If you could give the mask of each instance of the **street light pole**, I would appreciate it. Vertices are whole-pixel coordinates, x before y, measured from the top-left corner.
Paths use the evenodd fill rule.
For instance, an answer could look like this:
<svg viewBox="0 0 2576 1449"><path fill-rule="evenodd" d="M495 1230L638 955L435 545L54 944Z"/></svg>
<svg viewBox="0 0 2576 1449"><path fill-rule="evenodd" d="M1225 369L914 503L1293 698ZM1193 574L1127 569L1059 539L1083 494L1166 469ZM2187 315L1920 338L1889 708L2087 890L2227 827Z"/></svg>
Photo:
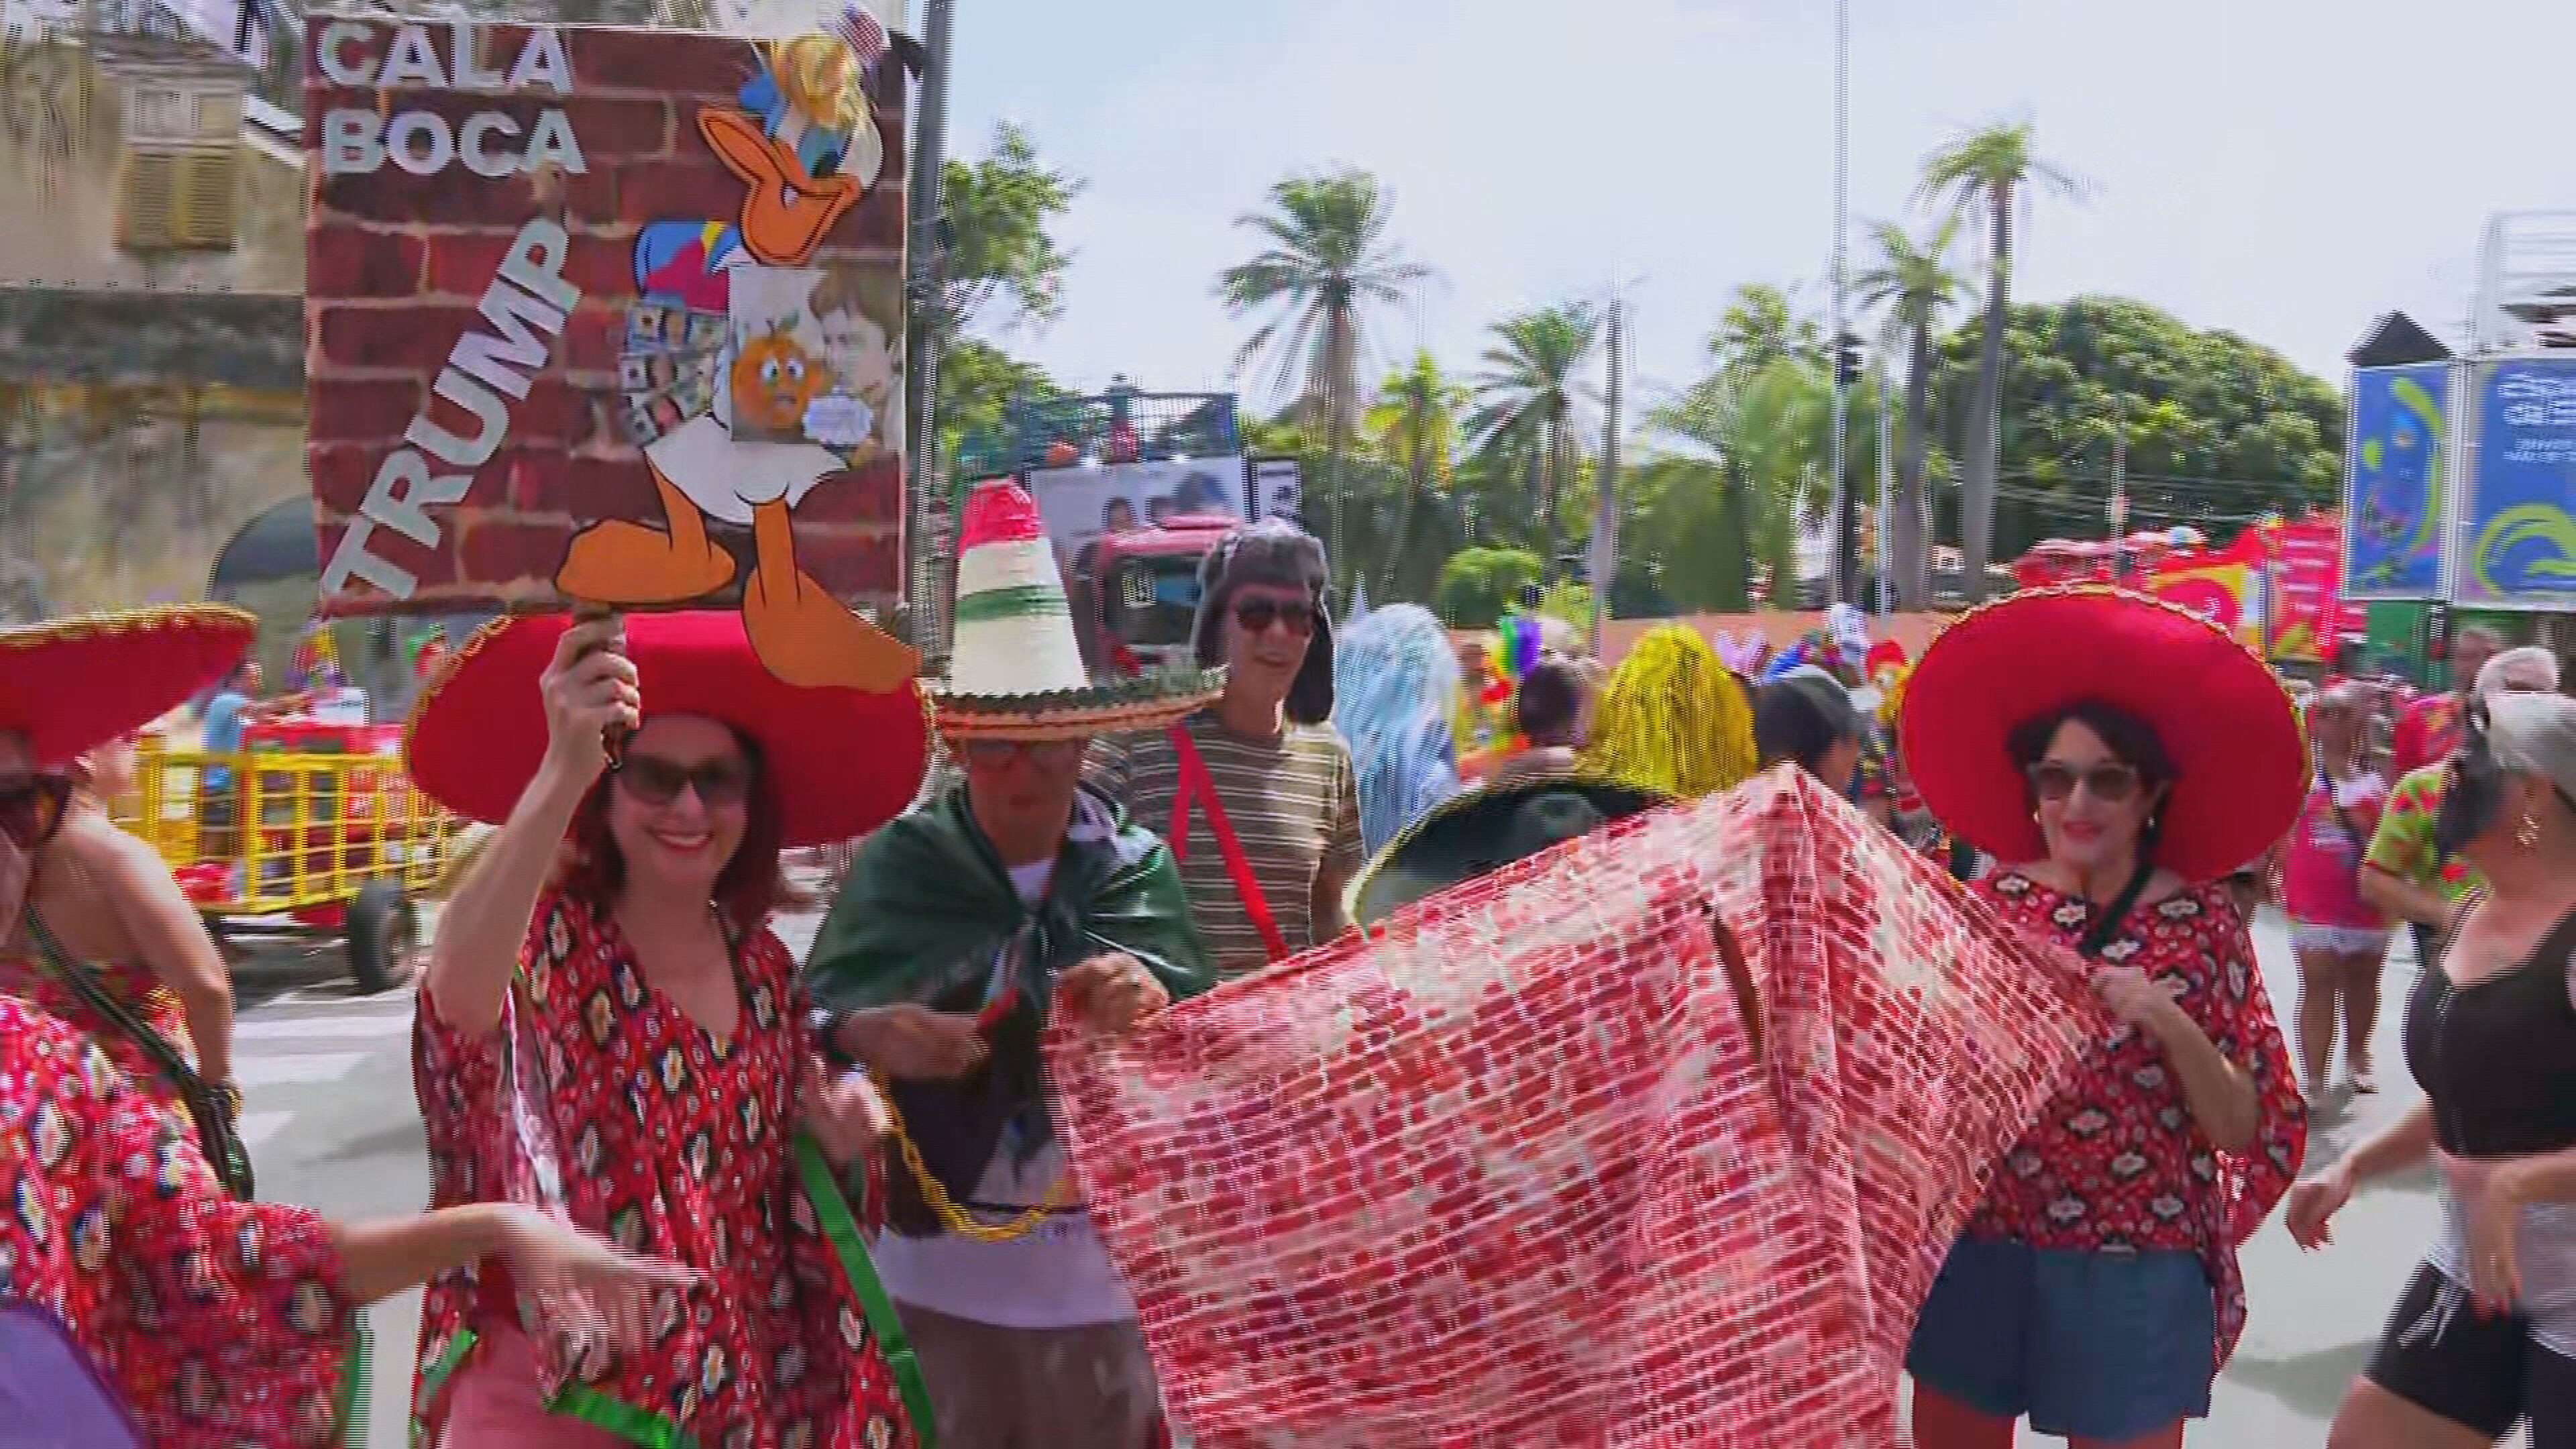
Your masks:
<svg viewBox="0 0 2576 1449"><path fill-rule="evenodd" d="M1614 291L1608 314L1608 376L1605 397L1606 418L1601 475L1596 492L1596 515L1590 551L1591 599L1590 640L1594 657L1601 656L1617 562L1617 486L1619 477L1624 345L1624 298Z"/></svg>
<svg viewBox="0 0 2576 1449"><path fill-rule="evenodd" d="M907 455L910 473L903 540L907 554L907 636L934 677L943 669L947 640L945 542L938 534L948 512L940 462L937 399L940 353L944 340L944 291L946 268L943 185L953 38L953 0L926 0L924 46L927 57L919 89L920 105L908 187L910 271L907 289L907 358L910 363Z"/></svg>
<svg viewBox="0 0 2576 1449"><path fill-rule="evenodd" d="M1850 601L1852 531L1846 514L1852 500L1846 477L1848 440L1846 408L1848 385L1844 355L1847 243L1848 167L1848 0L1835 0L1833 241L1830 314L1832 398L1830 461L1832 488L1830 597L1837 602Z"/></svg>

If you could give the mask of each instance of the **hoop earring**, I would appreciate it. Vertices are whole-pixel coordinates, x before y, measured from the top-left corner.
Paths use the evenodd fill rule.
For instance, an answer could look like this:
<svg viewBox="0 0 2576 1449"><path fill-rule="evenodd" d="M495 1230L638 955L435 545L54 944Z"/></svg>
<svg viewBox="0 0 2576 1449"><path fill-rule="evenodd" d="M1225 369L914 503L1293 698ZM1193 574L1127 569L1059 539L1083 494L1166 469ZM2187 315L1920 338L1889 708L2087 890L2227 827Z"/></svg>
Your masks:
<svg viewBox="0 0 2576 1449"><path fill-rule="evenodd" d="M2527 809L2516 829L2514 838L2517 844L2526 851L2537 848L2540 838L2540 823L2537 814Z"/></svg>

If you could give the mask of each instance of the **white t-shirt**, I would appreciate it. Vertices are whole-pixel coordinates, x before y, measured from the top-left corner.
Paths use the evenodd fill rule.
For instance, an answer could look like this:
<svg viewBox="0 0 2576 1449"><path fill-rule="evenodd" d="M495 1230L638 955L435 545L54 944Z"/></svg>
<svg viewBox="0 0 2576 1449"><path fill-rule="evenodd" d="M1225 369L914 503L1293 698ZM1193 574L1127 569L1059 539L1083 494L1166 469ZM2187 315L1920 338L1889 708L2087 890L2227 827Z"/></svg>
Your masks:
<svg viewBox="0 0 2576 1449"><path fill-rule="evenodd" d="M881 1235L874 1248L875 1265L888 1294L898 1301L971 1322L1025 1329L1067 1328L1134 1320L1138 1313L1085 1212L1053 1214L1029 1234L1006 1242L988 1243L949 1234L920 1239L889 1231ZM1019 1167L1006 1139L973 1193L973 1202L1004 1209L1043 1202L1066 1171L1061 1145L1051 1140ZM1053 861L1011 869L1013 884L1023 901L1033 906L1043 899L1052 877ZM1011 980L1014 952L1008 947L998 955L985 1000L997 998ZM995 1215L978 1211L977 1217L990 1222Z"/></svg>

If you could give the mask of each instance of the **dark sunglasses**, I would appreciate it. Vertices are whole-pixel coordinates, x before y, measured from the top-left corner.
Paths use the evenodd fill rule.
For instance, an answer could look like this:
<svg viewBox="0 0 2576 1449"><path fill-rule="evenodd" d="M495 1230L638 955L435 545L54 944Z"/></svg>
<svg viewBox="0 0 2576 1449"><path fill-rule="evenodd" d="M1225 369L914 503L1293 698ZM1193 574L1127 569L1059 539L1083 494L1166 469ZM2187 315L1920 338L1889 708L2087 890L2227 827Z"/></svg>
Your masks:
<svg viewBox="0 0 2576 1449"><path fill-rule="evenodd" d="M1056 740L981 740L965 742L959 746L959 754L970 763L996 767L1024 759L1039 763L1061 763L1082 752L1087 742L1080 739Z"/></svg>
<svg viewBox="0 0 2576 1449"><path fill-rule="evenodd" d="M6 833L24 849L33 849L49 840L60 825L72 785L69 777L49 774L33 776L0 789L0 833Z"/></svg>
<svg viewBox="0 0 2576 1449"><path fill-rule="evenodd" d="M1317 613L1311 604L1300 601L1276 601L1268 599L1244 599L1233 604L1232 615L1238 626L1248 633L1258 634L1267 631L1275 622L1284 624L1292 634L1304 635L1313 633Z"/></svg>
<svg viewBox="0 0 2576 1449"><path fill-rule="evenodd" d="M2062 763L2043 761L2028 767L2028 780L2039 799L2055 802L2070 798L2080 784L2098 800L2115 804L2126 801L2137 792L2141 779L2133 766L2117 763L2103 763L2080 771Z"/></svg>
<svg viewBox="0 0 2576 1449"><path fill-rule="evenodd" d="M689 766L629 751L615 765L615 779L638 802L654 807L666 806L676 801L684 789L693 790L700 803L711 808L740 805L747 799L752 774L747 762L740 760L712 760Z"/></svg>

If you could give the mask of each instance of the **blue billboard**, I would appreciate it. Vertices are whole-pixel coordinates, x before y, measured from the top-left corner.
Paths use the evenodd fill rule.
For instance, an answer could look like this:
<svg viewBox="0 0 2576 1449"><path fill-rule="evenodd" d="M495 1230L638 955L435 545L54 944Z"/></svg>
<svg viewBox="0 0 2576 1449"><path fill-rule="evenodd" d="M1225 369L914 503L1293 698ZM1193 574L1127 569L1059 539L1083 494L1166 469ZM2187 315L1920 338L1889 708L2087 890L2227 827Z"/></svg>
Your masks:
<svg viewBox="0 0 2576 1449"><path fill-rule="evenodd" d="M2576 610L2576 358L2505 361L2481 367L2473 470L2461 515L2461 563L2454 595L2460 603Z"/></svg>
<svg viewBox="0 0 2576 1449"><path fill-rule="evenodd" d="M2358 369L2353 381L2352 442L2344 517L2344 564L2340 596L2349 600L2432 599L2440 594L2443 528L2449 467L2449 363Z"/></svg>

